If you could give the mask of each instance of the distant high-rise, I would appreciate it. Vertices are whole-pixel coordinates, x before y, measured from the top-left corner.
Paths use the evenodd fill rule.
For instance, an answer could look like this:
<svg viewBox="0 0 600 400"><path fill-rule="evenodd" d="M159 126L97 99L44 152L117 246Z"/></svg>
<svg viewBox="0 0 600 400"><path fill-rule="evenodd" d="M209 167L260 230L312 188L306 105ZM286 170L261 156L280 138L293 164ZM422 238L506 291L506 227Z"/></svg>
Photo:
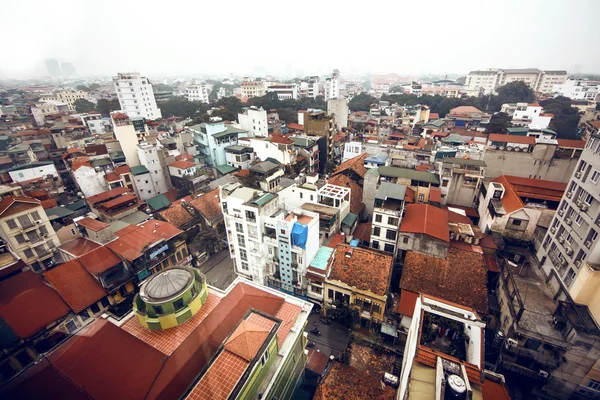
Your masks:
<svg viewBox="0 0 600 400"><path fill-rule="evenodd" d="M334 69L333 74L325 79L325 100L334 99L339 98L340 94L339 88L340 82L340 74L338 69Z"/></svg>
<svg viewBox="0 0 600 400"><path fill-rule="evenodd" d="M56 78L60 77L61 75L61 69L59 64L57 60L55 59L46 59L45 62L47 70L51 77Z"/></svg>
<svg viewBox="0 0 600 400"><path fill-rule="evenodd" d="M152 86L148 78L141 77L139 73L119 73L113 80L120 104L122 110L130 117L143 117L147 119L153 120L162 118L161 110L157 106Z"/></svg>
<svg viewBox="0 0 600 400"><path fill-rule="evenodd" d="M61 65L62 69L62 73L63 77L73 77L77 76L77 73L75 68L72 63L62 63Z"/></svg>

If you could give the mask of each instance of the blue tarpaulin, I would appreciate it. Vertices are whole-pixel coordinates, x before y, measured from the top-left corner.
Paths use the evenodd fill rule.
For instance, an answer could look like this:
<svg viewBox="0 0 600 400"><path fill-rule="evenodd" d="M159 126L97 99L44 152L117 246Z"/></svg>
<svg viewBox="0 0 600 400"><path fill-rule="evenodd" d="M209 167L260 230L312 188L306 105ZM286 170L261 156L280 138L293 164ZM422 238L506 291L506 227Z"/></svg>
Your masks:
<svg viewBox="0 0 600 400"><path fill-rule="evenodd" d="M308 227L297 222L296 222L292 230L292 244L306 250L306 246L308 231Z"/></svg>

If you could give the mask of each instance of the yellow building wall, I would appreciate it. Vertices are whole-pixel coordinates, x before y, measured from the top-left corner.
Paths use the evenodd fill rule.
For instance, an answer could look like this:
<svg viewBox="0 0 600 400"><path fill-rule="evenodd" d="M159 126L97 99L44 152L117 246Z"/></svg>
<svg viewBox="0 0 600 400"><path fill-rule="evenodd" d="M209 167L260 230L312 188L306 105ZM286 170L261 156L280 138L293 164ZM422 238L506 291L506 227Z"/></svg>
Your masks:
<svg viewBox="0 0 600 400"><path fill-rule="evenodd" d="M600 321L600 272L593 269L586 265L580 272L573 284L570 290L570 294L575 302L587 305L596 321Z"/></svg>

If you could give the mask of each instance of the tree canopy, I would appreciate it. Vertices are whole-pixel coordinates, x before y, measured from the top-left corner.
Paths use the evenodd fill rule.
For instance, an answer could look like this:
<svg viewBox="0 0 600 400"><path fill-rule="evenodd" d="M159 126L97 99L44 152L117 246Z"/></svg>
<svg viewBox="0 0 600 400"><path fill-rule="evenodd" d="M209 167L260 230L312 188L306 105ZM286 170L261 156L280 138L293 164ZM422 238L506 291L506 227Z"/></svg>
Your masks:
<svg viewBox="0 0 600 400"><path fill-rule="evenodd" d="M111 111L121 110L121 107L118 99L106 100L108 99L99 99L98 102L96 109L99 112L104 116L109 116Z"/></svg>
<svg viewBox="0 0 600 400"><path fill-rule="evenodd" d="M364 92L360 92L357 96L353 97L349 104L349 109L352 111L369 111L372 104L376 104L380 101L378 99Z"/></svg>
<svg viewBox="0 0 600 400"><path fill-rule="evenodd" d="M78 113L87 113L95 109L95 104L85 99L81 98L76 100L75 101L74 103L75 109Z"/></svg>
<svg viewBox="0 0 600 400"><path fill-rule="evenodd" d="M208 104L195 101L189 101L183 97L172 97L166 100L161 101L158 105L161 110L163 118L166 118L174 116L185 118L192 118L205 113L210 107Z"/></svg>
<svg viewBox="0 0 600 400"><path fill-rule="evenodd" d="M529 103L535 101L535 94L534 90L530 87L523 81L514 81L502 86L497 89L497 99L500 106L506 103L510 103L525 102Z"/></svg>
<svg viewBox="0 0 600 400"><path fill-rule="evenodd" d="M557 132L559 138L568 138L575 139L579 138L578 128L580 117L578 109L572 107L572 100L564 96L561 96L540 102L540 105L544 108L544 112L553 114L554 116L550 124L550 128Z"/></svg>
<svg viewBox="0 0 600 400"><path fill-rule="evenodd" d="M84 85L77 85L76 88L76 90L86 91L86 92L90 90L89 87L88 87Z"/></svg>
<svg viewBox="0 0 600 400"><path fill-rule="evenodd" d="M511 121L512 117L506 113L502 112L498 112L493 115L492 116L486 128L486 133L507 133L507 128L511 127L512 125Z"/></svg>

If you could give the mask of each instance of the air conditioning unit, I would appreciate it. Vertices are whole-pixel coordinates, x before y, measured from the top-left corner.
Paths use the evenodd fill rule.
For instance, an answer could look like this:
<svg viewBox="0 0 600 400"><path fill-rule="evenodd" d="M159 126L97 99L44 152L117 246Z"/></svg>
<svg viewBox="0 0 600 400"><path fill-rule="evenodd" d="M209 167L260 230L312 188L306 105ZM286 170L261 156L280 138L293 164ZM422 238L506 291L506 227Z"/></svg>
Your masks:
<svg viewBox="0 0 600 400"><path fill-rule="evenodd" d="M37 220L36 219L35 224L40 224L44 221L40 220Z"/></svg>
<svg viewBox="0 0 600 400"><path fill-rule="evenodd" d="M561 265L564 266L566 266L568 263L566 259L562 259L561 261Z"/></svg>
<svg viewBox="0 0 600 400"><path fill-rule="evenodd" d="M555 232L556 234L556 228L554 227L553 226L550 230L550 232L554 234Z"/></svg>
<svg viewBox="0 0 600 400"><path fill-rule="evenodd" d="M564 209L563 211L562 209L558 211L559 216L564 216Z"/></svg>
<svg viewBox="0 0 600 400"><path fill-rule="evenodd" d="M595 221L595 224L599 226L600 226L600 219L599 219Z"/></svg>
<svg viewBox="0 0 600 400"><path fill-rule="evenodd" d="M543 370L539 370L539 373L538 374L540 377L547 378L549 377L549 373L547 371Z"/></svg>
<svg viewBox="0 0 600 400"><path fill-rule="evenodd" d="M582 173L578 171L578 172L575 173L575 177L579 179L580 177L581 179Z"/></svg>
<svg viewBox="0 0 600 400"><path fill-rule="evenodd" d="M574 262L574 265L578 268L580 267L582 262L581 260L578 260Z"/></svg>
<svg viewBox="0 0 600 400"><path fill-rule="evenodd" d="M573 253L573 249L570 247L566 247L566 251L565 249L567 255L572 255Z"/></svg>
<svg viewBox="0 0 600 400"><path fill-rule="evenodd" d="M572 198L573 192L567 192L566 195L568 198Z"/></svg>
<svg viewBox="0 0 600 400"><path fill-rule="evenodd" d="M583 204L581 200L577 200L576 203L577 207L581 207L582 203Z"/></svg>
<svg viewBox="0 0 600 400"><path fill-rule="evenodd" d="M581 210L585 212L586 211L587 211L589 206L585 203L583 203L579 206L580 210Z"/></svg>
<svg viewBox="0 0 600 400"><path fill-rule="evenodd" d="M572 224L572 220L571 218L567 218L566 217L565 222L567 225L571 225Z"/></svg>
<svg viewBox="0 0 600 400"><path fill-rule="evenodd" d="M505 347L507 350L518 345L518 341L514 339L507 339L505 343Z"/></svg>
<svg viewBox="0 0 600 400"><path fill-rule="evenodd" d="M587 248L591 248L592 244L592 242L588 240L588 242L587 240L584 244Z"/></svg>
<svg viewBox="0 0 600 400"><path fill-rule="evenodd" d="M565 238L564 237L560 237L558 240L559 243L561 244L565 242Z"/></svg>

